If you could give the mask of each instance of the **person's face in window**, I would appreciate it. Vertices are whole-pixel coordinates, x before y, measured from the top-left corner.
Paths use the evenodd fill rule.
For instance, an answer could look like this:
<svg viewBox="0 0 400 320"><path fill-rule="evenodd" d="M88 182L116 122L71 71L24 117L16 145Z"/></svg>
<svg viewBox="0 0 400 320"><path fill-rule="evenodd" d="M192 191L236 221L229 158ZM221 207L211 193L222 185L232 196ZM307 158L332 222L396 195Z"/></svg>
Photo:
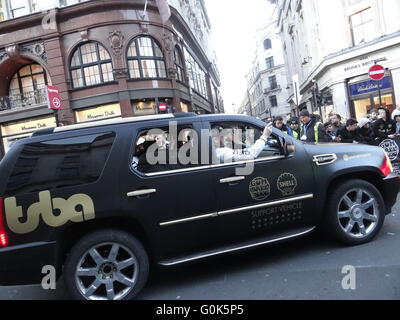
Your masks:
<svg viewBox="0 0 400 320"><path fill-rule="evenodd" d="M211 135L213 143L213 145L217 148L219 148L221 145L221 140L220 133L218 129L212 129L211 131Z"/></svg>
<svg viewBox="0 0 400 320"><path fill-rule="evenodd" d="M254 143L255 141L255 133L254 129L250 129L250 128L246 130L246 141L249 143Z"/></svg>
<svg viewBox="0 0 400 320"><path fill-rule="evenodd" d="M282 129L283 125L283 121L279 120L278 119L275 123L276 128L281 129Z"/></svg>
<svg viewBox="0 0 400 320"><path fill-rule="evenodd" d="M156 141L158 147L161 148L166 148L167 143L166 140L165 136L161 134L155 137L155 141Z"/></svg>

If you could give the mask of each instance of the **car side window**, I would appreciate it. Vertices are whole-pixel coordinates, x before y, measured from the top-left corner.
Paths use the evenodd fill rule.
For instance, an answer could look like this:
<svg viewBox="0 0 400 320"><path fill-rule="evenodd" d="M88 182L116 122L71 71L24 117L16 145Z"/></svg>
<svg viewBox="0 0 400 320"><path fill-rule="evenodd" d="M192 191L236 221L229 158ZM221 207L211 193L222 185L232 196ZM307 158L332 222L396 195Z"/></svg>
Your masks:
<svg viewBox="0 0 400 320"><path fill-rule="evenodd" d="M250 160L272 157L281 155L281 149L279 141L279 137L273 134L265 141L261 139L262 133L261 129L248 123L220 122L211 123L211 133L213 144L213 163L225 163Z"/></svg>
<svg viewBox="0 0 400 320"><path fill-rule="evenodd" d="M75 186L94 182L99 179L104 168L109 154L115 138L115 133L108 133L89 135L30 143L24 146L16 162L16 164L7 184L6 195L13 195L50 189L50 190L64 187Z"/></svg>
<svg viewBox="0 0 400 320"><path fill-rule="evenodd" d="M140 131L138 136L134 139L133 148L133 152L130 163L133 169L143 174L164 172L189 168L199 166L199 161L198 148L199 144L197 134L192 125L177 126L172 131L170 127L160 128L151 128Z"/></svg>

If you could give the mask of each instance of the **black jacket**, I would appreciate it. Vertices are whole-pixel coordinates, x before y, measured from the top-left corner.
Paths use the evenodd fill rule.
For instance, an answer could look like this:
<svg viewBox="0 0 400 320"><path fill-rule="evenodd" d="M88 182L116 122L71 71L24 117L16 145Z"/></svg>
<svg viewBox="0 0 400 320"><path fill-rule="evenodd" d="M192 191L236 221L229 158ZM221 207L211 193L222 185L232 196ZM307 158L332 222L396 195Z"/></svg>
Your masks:
<svg viewBox="0 0 400 320"><path fill-rule="evenodd" d="M306 134L307 139L306 142L316 142L315 136L315 126L318 124L318 130L317 128L318 136L318 140L317 142L329 142L332 140L331 139L326 133L324 125L322 123L318 123L315 117L312 117L309 123L305 125L303 124L301 125L300 138L301 139L302 138L304 134ZM304 132L307 127L306 133L305 133Z"/></svg>
<svg viewBox="0 0 400 320"><path fill-rule="evenodd" d="M390 135L395 134L396 126L396 125L393 121L388 118L387 121L382 120L384 119L379 119L373 123L372 127L372 131L374 140L383 140L388 139L388 135Z"/></svg>
<svg viewBox="0 0 400 320"><path fill-rule="evenodd" d="M359 142L360 140L360 138L358 134L358 130L352 131L348 131L346 127L343 127L337 131L337 137L339 137L340 138L342 143L352 143L355 141Z"/></svg>
<svg viewBox="0 0 400 320"><path fill-rule="evenodd" d="M372 144L373 141L372 130L371 128L358 128L357 131L359 142L365 144Z"/></svg>

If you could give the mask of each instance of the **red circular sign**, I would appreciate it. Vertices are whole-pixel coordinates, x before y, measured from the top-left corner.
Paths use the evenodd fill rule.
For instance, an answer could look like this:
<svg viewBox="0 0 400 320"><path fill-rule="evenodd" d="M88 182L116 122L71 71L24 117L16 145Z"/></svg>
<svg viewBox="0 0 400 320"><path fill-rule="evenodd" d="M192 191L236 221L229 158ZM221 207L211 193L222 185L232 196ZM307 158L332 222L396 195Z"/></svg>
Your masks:
<svg viewBox="0 0 400 320"><path fill-rule="evenodd" d="M159 110L162 111L166 111L167 107L166 104L160 104L159 106Z"/></svg>
<svg viewBox="0 0 400 320"><path fill-rule="evenodd" d="M385 70L383 66L379 65L375 65L371 67L369 71L369 77L373 80L381 80L385 75Z"/></svg>

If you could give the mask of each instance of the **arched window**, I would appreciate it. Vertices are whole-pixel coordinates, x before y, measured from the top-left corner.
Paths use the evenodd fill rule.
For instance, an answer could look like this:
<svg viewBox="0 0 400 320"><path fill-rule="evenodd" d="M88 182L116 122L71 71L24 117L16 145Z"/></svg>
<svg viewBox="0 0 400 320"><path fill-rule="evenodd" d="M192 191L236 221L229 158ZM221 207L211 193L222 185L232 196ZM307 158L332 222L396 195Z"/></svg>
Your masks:
<svg viewBox="0 0 400 320"><path fill-rule="evenodd" d="M27 99L40 96L40 92L45 89L46 85L50 84L50 82L45 71L42 66L36 63L32 63L21 68L14 74L11 80L9 88L9 96L13 99Z"/></svg>
<svg viewBox="0 0 400 320"><path fill-rule="evenodd" d="M133 40L130 45L128 51L127 56L128 62L128 66L131 78L166 78L166 68L163 54L159 46L152 38L148 37L140 37Z"/></svg>
<svg viewBox="0 0 400 320"><path fill-rule="evenodd" d="M85 87L103 83L109 82L114 80L111 57L105 48L101 45L94 42L90 42L79 46L72 57L70 66L73 88Z"/></svg>
<svg viewBox="0 0 400 320"><path fill-rule="evenodd" d="M177 74L177 80L184 83L186 82L183 59L180 51L178 47L176 47L174 51L174 59L175 67Z"/></svg>
<svg viewBox="0 0 400 320"><path fill-rule="evenodd" d="M270 39L265 39L264 42L264 50L267 50L272 48L272 44Z"/></svg>

